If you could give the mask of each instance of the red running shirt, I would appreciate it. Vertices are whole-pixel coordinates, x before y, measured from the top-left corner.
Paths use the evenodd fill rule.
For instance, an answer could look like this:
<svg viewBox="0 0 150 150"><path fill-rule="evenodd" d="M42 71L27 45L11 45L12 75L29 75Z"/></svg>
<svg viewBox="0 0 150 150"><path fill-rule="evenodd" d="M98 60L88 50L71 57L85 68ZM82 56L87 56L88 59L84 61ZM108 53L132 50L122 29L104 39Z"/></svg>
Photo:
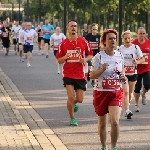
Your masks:
<svg viewBox="0 0 150 150"><path fill-rule="evenodd" d="M63 72L62 70L63 77L66 77L74 79L85 79L85 64L79 62L80 57L81 58L84 58L89 55L93 55L93 53L89 44L84 38L80 37L78 37L77 40L73 41L71 41L67 38L64 40L63 40L58 49L56 56L57 59L62 57L66 55L67 52L70 52L71 54L71 56L67 59L66 60L63 67Z"/></svg>
<svg viewBox="0 0 150 150"><path fill-rule="evenodd" d="M142 74L146 72L149 72L150 70L150 40L146 38L144 43L142 44L138 42L138 39L136 39L131 43L138 45L140 48L142 52L144 57L145 57L145 62L141 63L143 64L138 64L137 67L137 74Z"/></svg>

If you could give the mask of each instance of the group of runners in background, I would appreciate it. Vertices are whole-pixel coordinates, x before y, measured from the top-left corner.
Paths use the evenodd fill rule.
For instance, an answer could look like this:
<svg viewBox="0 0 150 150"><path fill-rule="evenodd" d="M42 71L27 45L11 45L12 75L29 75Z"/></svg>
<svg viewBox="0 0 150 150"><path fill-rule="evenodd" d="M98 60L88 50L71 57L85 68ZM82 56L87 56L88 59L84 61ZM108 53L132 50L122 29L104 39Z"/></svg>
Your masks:
<svg viewBox="0 0 150 150"><path fill-rule="evenodd" d="M146 36L146 31L143 27L137 28L137 38L133 39L132 34L129 30L122 33L122 37L123 45L117 46L117 31L112 29L105 29L100 36L99 31L99 24L93 23L89 29L87 24L84 24L83 29L80 36L77 34L78 28L77 30L78 23L74 20L70 20L67 26L68 36L66 37L61 31L60 27L54 28L47 19L44 23L42 22L34 28L31 22L23 22L21 25L16 21L12 28L8 27L6 21L3 21L3 25L1 27L1 38L3 46L5 52L5 56L8 56L11 37L12 35L12 42L14 46L15 56L19 51L20 61L24 62L27 58L27 67L31 67L31 61L34 42L37 41L39 50L38 55L45 55L48 59L50 47L53 49L57 65L57 73L61 74L60 64L63 64L62 72L64 85L68 94L67 106L70 117L70 125L74 126L78 125L76 118L74 116L74 112L78 111L79 107L78 103L82 103L84 98L84 91L86 91L87 86L87 81L91 80L91 84L94 88L93 93L93 103L98 119L98 133L99 133L102 146L101 150L107 150L106 143L106 128L107 116L108 112L111 126L111 147L113 150L117 150L116 144L119 136L119 122L122 106L124 109L124 116L128 119L132 119L133 113L129 108L132 99L134 94L135 104L135 112L140 112L139 103L139 99L141 95L143 105L146 105L146 93L150 88L150 65L150 40Z"/></svg>

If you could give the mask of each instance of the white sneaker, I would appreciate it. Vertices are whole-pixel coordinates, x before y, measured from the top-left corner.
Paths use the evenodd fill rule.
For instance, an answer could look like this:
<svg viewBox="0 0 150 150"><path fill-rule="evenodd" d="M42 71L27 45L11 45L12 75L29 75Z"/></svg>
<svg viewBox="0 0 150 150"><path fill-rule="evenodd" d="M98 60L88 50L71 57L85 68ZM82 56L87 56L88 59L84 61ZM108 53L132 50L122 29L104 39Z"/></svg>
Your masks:
<svg viewBox="0 0 150 150"><path fill-rule="evenodd" d="M138 105L135 105L135 112L140 112L140 109Z"/></svg>
<svg viewBox="0 0 150 150"><path fill-rule="evenodd" d="M24 62L24 58L22 56L21 61Z"/></svg>
<svg viewBox="0 0 150 150"><path fill-rule="evenodd" d="M60 74L60 71L58 71L57 74Z"/></svg>
<svg viewBox="0 0 150 150"><path fill-rule="evenodd" d="M147 96L143 95L143 90L141 93L142 100L142 104L145 105L147 104L146 97Z"/></svg>
<svg viewBox="0 0 150 150"><path fill-rule="evenodd" d="M124 116L128 118L126 119L132 119L133 113L129 110L125 110L124 112Z"/></svg>
<svg viewBox="0 0 150 150"><path fill-rule="evenodd" d="M30 63L27 63L27 67L31 67Z"/></svg>

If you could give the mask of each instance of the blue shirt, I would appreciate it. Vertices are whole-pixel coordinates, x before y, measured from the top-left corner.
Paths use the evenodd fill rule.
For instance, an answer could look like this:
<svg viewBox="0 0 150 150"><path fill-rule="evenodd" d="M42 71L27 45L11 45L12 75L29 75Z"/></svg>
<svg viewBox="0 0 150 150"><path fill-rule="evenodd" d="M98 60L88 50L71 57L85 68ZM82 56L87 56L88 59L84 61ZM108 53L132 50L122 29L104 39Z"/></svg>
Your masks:
<svg viewBox="0 0 150 150"><path fill-rule="evenodd" d="M53 25L47 24L49 25L44 25L42 26L43 36L44 39L50 39L51 35L50 31L54 30L54 29Z"/></svg>

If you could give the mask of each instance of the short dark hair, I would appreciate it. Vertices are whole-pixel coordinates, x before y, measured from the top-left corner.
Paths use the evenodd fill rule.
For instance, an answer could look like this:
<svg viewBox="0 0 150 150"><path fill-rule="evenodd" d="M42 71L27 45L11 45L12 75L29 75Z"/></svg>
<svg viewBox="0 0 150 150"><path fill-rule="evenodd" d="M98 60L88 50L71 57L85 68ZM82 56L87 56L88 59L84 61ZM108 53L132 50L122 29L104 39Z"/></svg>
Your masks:
<svg viewBox="0 0 150 150"><path fill-rule="evenodd" d="M145 30L145 31L147 30L143 27L139 27L137 30L137 32L141 29Z"/></svg>
<svg viewBox="0 0 150 150"><path fill-rule="evenodd" d="M78 22L74 19L72 19L68 21L68 25L70 22L76 22L76 23Z"/></svg>
<svg viewBox="0 0 150 150"><path fill-rule="evenodd" d="M95 26L99 26L98 25L97 23L92 23L91 27Z"/></svg>

